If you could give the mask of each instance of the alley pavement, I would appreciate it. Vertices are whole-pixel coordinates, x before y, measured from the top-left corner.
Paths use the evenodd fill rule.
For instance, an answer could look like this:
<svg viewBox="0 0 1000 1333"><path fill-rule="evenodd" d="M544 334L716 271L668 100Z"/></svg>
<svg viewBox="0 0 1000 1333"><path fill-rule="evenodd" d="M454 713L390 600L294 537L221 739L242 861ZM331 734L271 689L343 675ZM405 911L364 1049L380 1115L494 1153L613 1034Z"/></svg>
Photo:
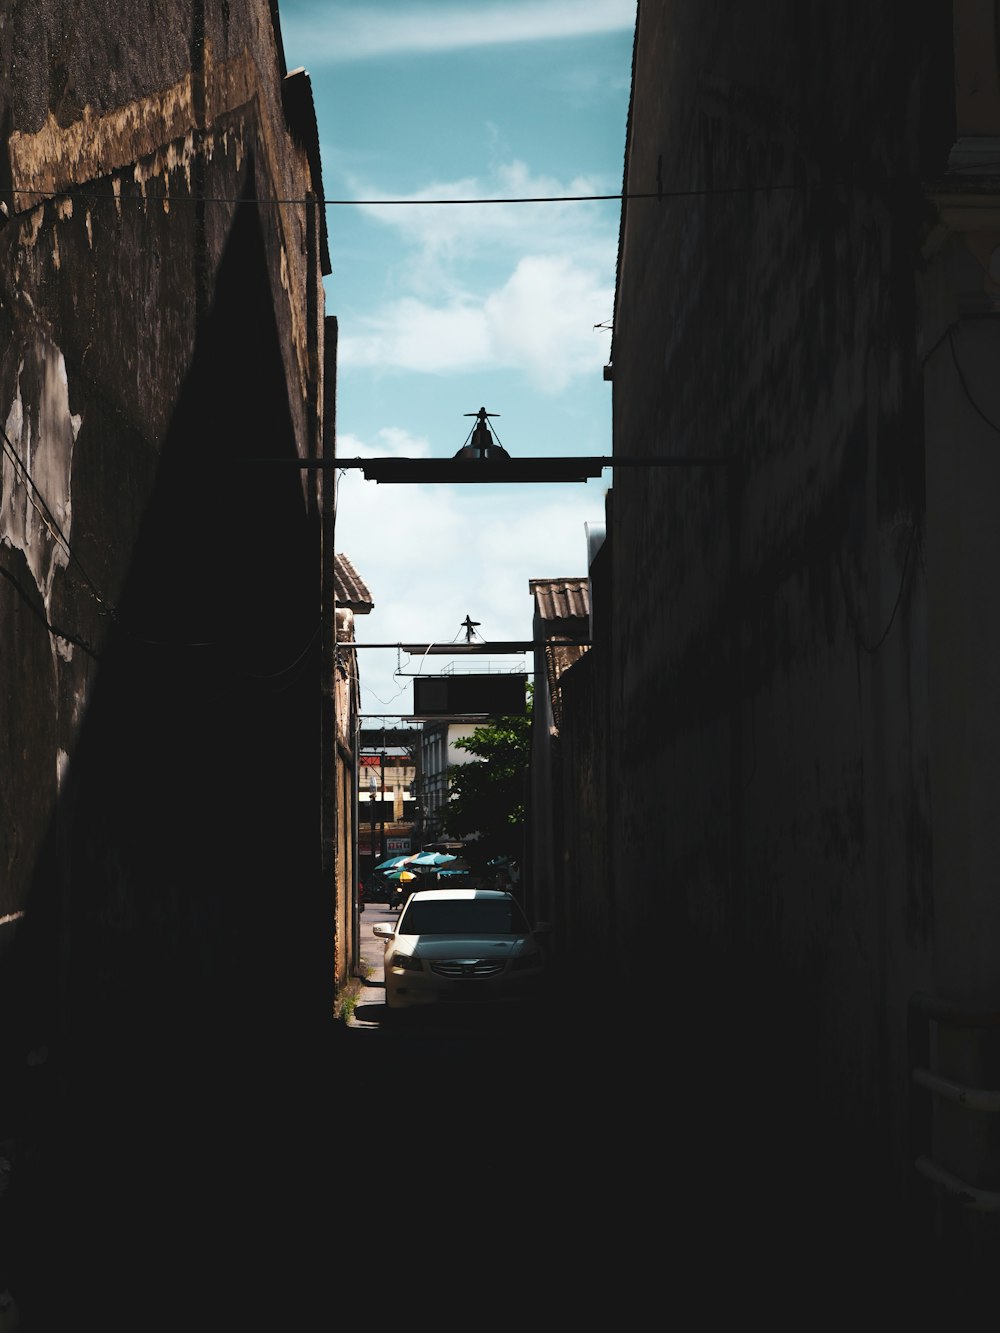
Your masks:
<svg viewBox="0 0 1000 1333"><path fill-rule="evenodd" d="M403 1313L456 1311L485 1324L547 1310L559 1324L628 1326L651 1317L684 1328L709 1328L765 1319L769 1328L866 1327L885 1319L925 1328L936 1311L972 1316L981 1295L973 1282L939 1282L934 1252L919 1247L904 1223L884 1212L873 1174L817 1125L794 1074L747 1039L746 1023L679 988L652 1014L620 983L549 1006L528 1024L385 1024L380 977L371 973L352 1016L265 1046L254 1035L191 1032L147 1057L111 1049L85 1082L70 1115L34 1123L34 1139L5 1212L6 1267L22 1318L18 1333L74 1333L79 1327L149 1333L196 1329L312 1333L349 1318L396 1319ZM375 920L370 908L362 916L363 936Z"/></svg>

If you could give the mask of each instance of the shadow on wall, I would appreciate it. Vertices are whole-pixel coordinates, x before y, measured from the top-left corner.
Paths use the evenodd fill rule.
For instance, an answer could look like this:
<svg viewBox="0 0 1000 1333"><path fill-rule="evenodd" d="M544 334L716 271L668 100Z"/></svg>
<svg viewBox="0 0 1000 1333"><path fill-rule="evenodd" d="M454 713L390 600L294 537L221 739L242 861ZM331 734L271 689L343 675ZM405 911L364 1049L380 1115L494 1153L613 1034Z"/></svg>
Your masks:
<svg viewBox="0 0 1000 1333"><path fill-rule="evenodd" d="M256 1060L277 1059L310 1005L322 1005L331 972L332 931L320 884L318 712L320 665L318 523L298 469L256 466L247 459L294 456L295 442L260 220L254 206L238 209L208 312L158 460L143 439L108 411L85 412L74 456L74 548L86 567L113 579L115 514L122 503L151 486L119 604L107 631L89 703L44 844L20 933L3 961L3 1013L16 1016L3 1053L16 1081L24 1081L28 1052L46 1050L51 1084L69 1092L103 1077L102 1098L132 1079L143 1059L205 1077L225 1064L225 1078L260 1075L238 1069L239 1034L252 1031ZM226 1060L216 1061L219 1040L227 1042Z"/></svg>

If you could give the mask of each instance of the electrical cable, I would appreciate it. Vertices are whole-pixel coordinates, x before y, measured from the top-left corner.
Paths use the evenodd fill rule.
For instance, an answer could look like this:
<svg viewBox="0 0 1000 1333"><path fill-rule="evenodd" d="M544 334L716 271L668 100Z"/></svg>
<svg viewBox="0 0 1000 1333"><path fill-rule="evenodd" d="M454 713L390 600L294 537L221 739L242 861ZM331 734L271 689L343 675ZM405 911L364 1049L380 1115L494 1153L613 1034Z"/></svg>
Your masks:
<svg viewBox="0 0 1000 1333"><path fill-rule="evenodd" d="M10 460L27 492L29 501L53 538L64 550L69 560L77 566L92 596L100 608L100 614L109 617L132 641L152 647L173 648L210 648L219 646L222 640L161 640L138 633L123 621L118 610L107 602L83 565L4 429L0 426L2 451ZM21 583L7 570L0 568L0 572L21 595L27 605L52 634L79 647L97 660L98 652L90 642L75 633L52 624L36 606ZM249 672L247 678L253 680L276 680L294 671L306 656L321 631L318 621L303 649L288 663L277 671L264 674Z"/></svg>
<svg viewBox="0 0 1000 1333"><path fill-rule="evenodd" d="M321 632L322 624L318 621L302 650L286 665L275 672L265 673L247 672L247 678L258 681L266 681L277 680L294 672L301 664L309 653Z"/></svg>
<svg viewBox="0 0 1000 1333"><path fill-rule="evenodd" d="M359 206L366 207L481 206L501 204L522 204L617 201L732 195L797 190L803 188L800 183L751 186L717 187L654 191L626 191L604 194L533 196L498 196L443 198L375 198L341 199L286 197L264 198L257 196L228 197L222 196L169 195L155 196L146 194L109 196L78 190L72 185L60 190L42 190L19 186L10 189L9 193L16 195L31 195L43 201L70 196L86 201L112 203L119 207L125 202L140 202L144 205L163 203L232 204L246 204L288 206L302 206L314 203L323 208Z"/></svg>
<svg viewBox="0 0 1000 1333"><path fill-rule="evenodd" d="M56 519L4 429L0 427L5 452L10 459L27 489L29 501L53 537L63 548L69 560L76 564L97 603L101 608L101 614L107 615L114 621L117 617L117 610L105 601L96 585L89 575L76 554ZM43 509L39 509L34 497L39 501Z"/></svg>
<svg viewBox="0 0 1000 1333"><path fill-rule="evenodd" d="M954 325L948 329L949 340L952 357L961 387L969 403L984 422L988 426L994 431L1000 433L1000 426L990 418L974 399L968 385L958 359L955 344Z"/></svg>
<svg viewBox="0 0 1000 1333"><path fill-rule="evenodd" d="M876 654L890 633L902 601L906 585L911 554L915 546L918 546L916 525L911 522L909 526L909 539L905 553L896 596L889 618L877 640L870 644L860 627L852 605L847 586L847 580L840 557L836 557L836 565L847 614L853 628L856 642L869 655Z"/></svg>
<svg viewBox="0 0 1000 1333"><path fill-rule="evenodd" d="M416 675L422 674L424 664L434 644L432 640L428 645L419 662ZM397 674L401 669L401 664L398 664L397 669Z"/></svg>
<svg viewBox="0 0 1000 1333"><path fill-rule="evenodd" d="M75 633L60 628L49 621L44 613L36 604L27 591L10 571L0 566L0 575L8 581L21 596L25 604L33 615L44 625L48 633L80 648L91 657L96 660L98 656L96 649L87 641Z"/></svg>

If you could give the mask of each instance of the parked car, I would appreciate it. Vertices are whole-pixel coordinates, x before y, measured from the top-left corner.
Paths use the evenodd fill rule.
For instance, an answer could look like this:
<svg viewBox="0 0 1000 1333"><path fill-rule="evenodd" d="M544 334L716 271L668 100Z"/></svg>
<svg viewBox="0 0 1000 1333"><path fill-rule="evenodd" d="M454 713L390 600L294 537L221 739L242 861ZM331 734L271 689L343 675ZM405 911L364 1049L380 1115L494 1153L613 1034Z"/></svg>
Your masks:
<svg viewBox="0 0 1000 1333"><path fill-rule="evenodd" d="M532 927L520 905L510 892L477 888L435 888L412 891L396 921L373 924L373 934L384 941L385 1002L391 1012L420 1006L478 1004L498 1006L521 1003L540 997L546 976L546 956L542 941L549 928L546 923Z"/></svg>

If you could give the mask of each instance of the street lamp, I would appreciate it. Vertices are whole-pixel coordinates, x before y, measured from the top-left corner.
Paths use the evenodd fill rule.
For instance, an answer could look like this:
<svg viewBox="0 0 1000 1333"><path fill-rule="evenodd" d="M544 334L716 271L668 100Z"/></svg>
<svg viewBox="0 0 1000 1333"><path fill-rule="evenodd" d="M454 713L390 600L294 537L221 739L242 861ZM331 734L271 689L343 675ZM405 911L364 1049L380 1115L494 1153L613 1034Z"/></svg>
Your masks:
<svg viewBox="0 0 1000 1333"><path fill-rule="evenodd" d="M465 445L454 454L454 459L471 459L482 460L509 459L510 455L495 439L490 430L487 419L499 415L487 412L482 406L477 413L468 413L463 415L477 417L477 423Z"/></svg>

